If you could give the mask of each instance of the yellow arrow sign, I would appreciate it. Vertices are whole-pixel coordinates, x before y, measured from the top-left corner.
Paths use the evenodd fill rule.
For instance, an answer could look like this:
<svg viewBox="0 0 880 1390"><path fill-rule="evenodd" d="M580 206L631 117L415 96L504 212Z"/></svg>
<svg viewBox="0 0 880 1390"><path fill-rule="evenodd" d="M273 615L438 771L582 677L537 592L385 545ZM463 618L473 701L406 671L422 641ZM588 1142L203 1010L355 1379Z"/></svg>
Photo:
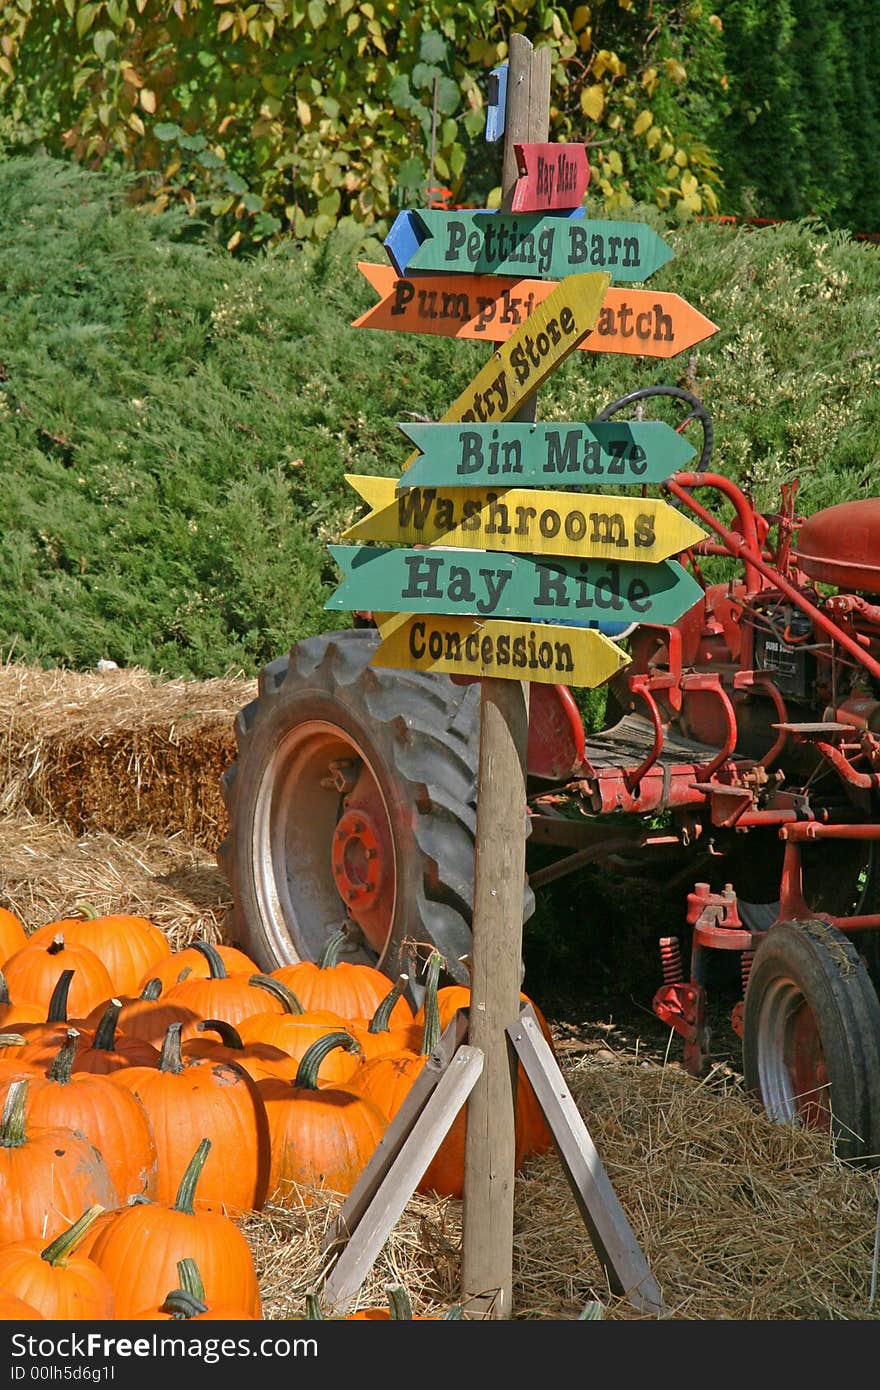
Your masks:
<svg viewBox="0 0 880 1390"><path fill-rule="evenodd" d="M377 621L382 641L370 664L390 668L529 681L592 688L608 680L630 661L627 654L599 631L542 624L439 615L378 614Z"/></svg>
<svg viewBox="0 0 880 1390"><path fill-rule="evenodd" d="M441 417L442 422L509 420L522 403L578 345L595 324L611 278L607 272L590 272L565 277L492 356L469 385ZM410 467L420 455L418 449L409 455L403 467Z"/></svg>
<svg viewBox="0 0 880 1390"><path fill-rule="evenodd" d="M567 276L561 280L548 298L538 305L516 332L497 350L442 418L446 421L487 421L508 419L522 403L578 345L596 322L611 276L603 271Z"/></svg>
<svg viewBox="0 0 880 1390"><path fill-rule="evenodd" d="M468 549L658 563L694 545L707 534L682 513L660 499L514 488L416 487L396 494L397 479L346 474L346 479L370 506L370 513L343 532L345 540L422 545L458 546Z"/></svg>

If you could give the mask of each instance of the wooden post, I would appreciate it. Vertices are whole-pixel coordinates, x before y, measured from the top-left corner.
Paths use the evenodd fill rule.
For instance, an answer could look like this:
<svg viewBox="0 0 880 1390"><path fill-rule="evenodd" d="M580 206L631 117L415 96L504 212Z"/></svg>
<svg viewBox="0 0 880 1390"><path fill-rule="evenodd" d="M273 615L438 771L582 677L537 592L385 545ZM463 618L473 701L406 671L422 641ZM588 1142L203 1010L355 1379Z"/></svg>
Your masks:
<svg viewBox="0 0 880 1390"><path fill-rule="evenodd" d="M481 681L481 716L477 799L471 995L468 1042L484 1054L484 1067L468 1099L463 1198L462 1301L465 1317L511 1318L512 1306L516 1061L508 1044L507 1026L519 1018L522 973L522 904L525 869L526 810L525 769L528 722L528 683L484 677ZM513 143L546 141L549 127L550 49L534 50L523 34L510 35L502 185L502 210L508 209L517 174ZM522 404L517 419L535 419L535 395Z"/></svg>

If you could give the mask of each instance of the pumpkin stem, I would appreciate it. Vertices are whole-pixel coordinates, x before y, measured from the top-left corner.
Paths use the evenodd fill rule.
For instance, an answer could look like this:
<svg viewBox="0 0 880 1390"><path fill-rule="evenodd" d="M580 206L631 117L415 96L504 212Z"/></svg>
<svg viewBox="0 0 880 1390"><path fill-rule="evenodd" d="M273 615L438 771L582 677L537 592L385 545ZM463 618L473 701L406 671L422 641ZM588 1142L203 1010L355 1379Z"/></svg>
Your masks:
<svg viewBox="0 0 880 1390"><path fill-rule="evenodd" d="M50 945L46 948L48 952L52 957L62 952L65 948L63 933L59 933L54 936Z"/></svg>
<svg viewBox="0 0 880 1390"><path fill-rule="evenodd" d="M454 1304L449 1307L444 1315L444 1320L464 1320L464 1316L463 1309L461 1304Z"/></svg>
<svg viewBox="0 0 880 1390"><path fill-rule="evenodd" d="M338 957L342 947L348 938L348 928L344 925L328 938L319 961L318 962L319 968L331 968L339 963Z"/></svg>
<svg viewBox="0 0 880 1390"><path fill-rule="evenodd" d="M114 997L109 1001L96 1030L92 1045L95 1049L111 1051L115 1051L116 1032L119 1016L122 1006L121 1000Z"/></svg>
<svg viewBox="0 0 880 1390"><path fill-rule="evenodd" d="M90 903L86 902L80 902L75 905L74 914L81 917L85 920L97 920L100 915L99 911Z"/></svg>
<svg viewBox="0 0 880 1390"><path fill-rule="evenodd" d="M7 980L0 970L0 1005L8 1005L12 1003L9 993Z"/></svg>
<svg viewBox="0 0 880 1390"><path fill-rule="evenodd" d="M413 1316L411 1302L407 1290L403 1284L386 1286L386 1291L389 1302L389 1314L391 1320L412 1320Z"/></svg>
<svg viewBox="0 0 880 1390"><path fill-rule="evenodd" d="M159 1071L177 1074L181 1073L185 1067L182 1054L181 1043L181 1035L183 1024L179 1022L174 1022L168 1025L164 1038L159 1061L157 1065Z"/></svg>
<svg viewBox="0 0 880 1390"><path fill-rule="evenodd" d="M67 1032L67 1039L60 1047L53 1060L47 1073L48 1079L66 1085L71 1081L72 1067L79 1048L79 1041L81 1036L78 1030L71 1028Z"/></svg>
<svg viewBox="0 0 880 1390"><path fill-rule="evenodd" d="M194 1296L181 1287L171 1291L160 1306L159 1311L170 1315L173 1320L189 1320L207 1312L209 1307L204 1301Z"/></svg>
<svg viewBox="0 0 880 1390"><path fill-rule="evenodd" d="M158 999L162 992L162 981L157 977L153 977L147 981L142 990L139 998L143 1000L154 1001Z"/></svg>
<svg viewBox="0 0 880 1390"><path fill-rule="evenodd" d="M421 1055L428 1056L437 1048L441 1037L438 997L437 998L440 971L443 960L442 955L436 951L431 954L428 962L426 974L426 990L424 1002L424 1019Z"/></svg>
<svg viewBox="0 0 880 1390"><path fill-rule="evenodd" d="M23 1046L27 1043L25 1038L21 1033L8 1032L0 1033L0 1048L8 1046Z"/></svg>
<svg viewBox="0 0 880 1390"><path fill-rule="evenodd" d="M74 1253L95 1220L106 1209L100 1204L94 1204L87 1209L76 1222L58 1236L41 1253L41 1258L52 1266L65 1266L70 1255Z"/></svg>
<svg viewBox="0 0 880 1390"><path fill-rule="evenodd" d="M179 1284L179 1288L196 1299L206 1303L206 1293L198 1267L193 1257L185 1257L177 1262L177 1268Z"/></svg>
<svg viewBox="0 0 880 1390"><path fill-rule="evenodd" d="M269 975L259 973L249 976L249 984L267 991L280 1000L286 1013L298 1015L305 1012L303 1005L294 992L280 980Z"/></svg>
<svg viewBox="0 0 880 1390"><path fill-rule="evenodd" d="M320 1299L318 1294L314 1292L307 1292L305 1298L306 1318L310 1320L326 1320L321 1305Z"/></svg>
<svg viewBox="0 0 880 1390"><path fill-rule="evenodd" d="M0 1148L14 1148L23 1146L27 1141L25 1125L25 1116L29 1081L27 1077L11 1082L0 1118Z"/></svg>
<svg viewBox="0 0 880 1390"><path fill-rule="evenodd" d="M182 982L192 974L192 967L187 964L179 973L175 982L176 983Z"/></svg>
<svg viewBox="0 0 880 1390"><path fill-rule="evenodd" d="M401 996L409 980L408 974L402 973L386 996L382 999L373 1015L367 1031L374 1034L390 1031L391 1014L397 1001Z"/></svg>
<svg viewBox="0 0 880 1390"><path fill-rule="evenodd" d="M228 973L222 958L214 945L206 941L191 942L191 948L197 951L207 959L209 966L211 979L227 978Z"/></svg>
<svg viewBox="0 0 880 1390"><path fill-rule="evenodd" d="M294 1087L313 1090L319 1090L318 1074L321 1063L329 1053L339 1047L343 1047L350 1052L362 1052L361 1046L351 1034L343 1031L334 1031L319 1038L308 1047L300 1061L294 1082Z"/></svg>
<svg viewBox="0 0 880 1390"><path fill-rule="evenodd" d="M244 1050L244 1045L240 1035L233 1025L224 1020L214 1019L205 1019L199 1021L196 1026L199 1031L212 1031L218 1033L224 1046L236 1050Z"/></svg>
<svg viewBox="0 0 880 1390"><path fill-rule="evenodd" d="M68 998L71 984L75 971L71 968L61 972L51 995L46 1022L51 1023L66 1023L68 1019Z"/></svg>
<svg viewBox="0 0 880 1390"><path fill-rule="evenodd" d="M190 1215L195 1215L194 1200L196 1187L211 1147L211 1140L206 1137L201 1140L181 1179L174 1204L172 1209Z"/></svg>

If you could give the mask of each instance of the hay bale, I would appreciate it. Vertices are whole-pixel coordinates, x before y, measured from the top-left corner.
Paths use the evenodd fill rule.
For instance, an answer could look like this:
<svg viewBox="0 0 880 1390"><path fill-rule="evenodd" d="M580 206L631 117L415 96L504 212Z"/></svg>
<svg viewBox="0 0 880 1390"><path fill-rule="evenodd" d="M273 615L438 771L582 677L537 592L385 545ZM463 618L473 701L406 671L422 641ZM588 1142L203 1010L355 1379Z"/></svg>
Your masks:
<svg viewBox="0 0 880 1390"><path fill-rule="evenodd" d="M256 695L256 682L237 677L197 681L157 678L141 668L83 673L59 669L47 670L9 662L0 667L0 812L27 812L60 820L76 833L103 830L121 836L148 829L164 836L181 833L214 851L226 833L228 824L221 792L221 774L235 758L234 720L238 710Z"/></svg>

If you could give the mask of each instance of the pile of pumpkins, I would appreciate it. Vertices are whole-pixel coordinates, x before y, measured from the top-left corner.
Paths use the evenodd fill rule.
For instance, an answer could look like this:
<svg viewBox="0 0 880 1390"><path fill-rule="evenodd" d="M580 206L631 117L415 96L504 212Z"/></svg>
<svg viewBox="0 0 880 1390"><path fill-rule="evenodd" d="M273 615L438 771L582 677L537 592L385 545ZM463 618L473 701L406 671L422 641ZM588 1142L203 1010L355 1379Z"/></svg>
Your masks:
<svg viewBox="0 0 880 1390"><path fill-rule="evenodd" d="M470 998L466 986L439 986L443 961L435 952L426 963L424 1002L416 1012L407 1000L405 974L393 983L379 969L339 959L345 928L331 937L321 962L301 961L263 974L244 951L202 940L175 951L160 927L140 915L89 912L44 923L29 933L14 912L0 907L0 1319L259 1319L263 1313L252 1252L236 1219L270 1204L298 1207L350 1192L446 1026ZM421 1193L462 1197L466 1111L463 1107L418 1185ZM533 1091L520 1067L517 1104L517 1164L552 1147L552 1138ZM543 1033L552 1047L549 1027L535 1007Z"/></svg>

